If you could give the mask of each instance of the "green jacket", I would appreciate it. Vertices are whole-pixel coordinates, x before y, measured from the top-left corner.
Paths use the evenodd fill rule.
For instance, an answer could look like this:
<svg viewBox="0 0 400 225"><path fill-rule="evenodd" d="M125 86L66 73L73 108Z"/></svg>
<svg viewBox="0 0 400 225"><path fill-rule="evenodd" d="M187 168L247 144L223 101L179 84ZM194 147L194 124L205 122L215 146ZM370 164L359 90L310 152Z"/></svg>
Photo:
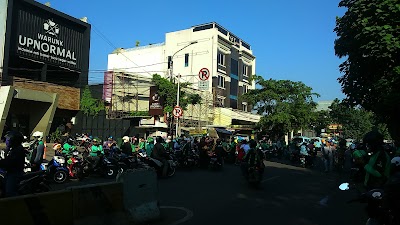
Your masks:
<svg viewBox="0 0 400 225"><path fill-rule="evenodd" d="M143 142L140 142L139 145L139 149L145 149L145 144L147 143Z"/></svg>
<svg viewBox="0 0 400 225"><path fill-rule="evenodd" d="M148 157L150 157L152 152L154 148L154 144L152 143L146 143L145 148L146 153Z"/></svg>
<svg viewBox="0 0 400 225"><path fill-rule="evenodd" d="M389 155L384 151L380 151L376 153L375 153L370 159L368 163L364 168L366 171L365 179L364 184L366 186L370 186L370 180L373 179L373 185L377 183L381 183L383 185L385 182L390 176L390 170L391 160ZM376 163L378 159L381 154L384 154L385 162L386 160L386 165L382 165L384 169L383 173L376 170Z"/></svg>
<svg viewBox="0 0 400 225"><path fill-rule="evenodd" d="M63 148L62 153L65 154L69 154L70 152L73 148L73 146L67 143L66 142L63 146Z"/></svg>
<svg viewBox="0 0 400 225"><path fill-rule="evenodd" d="M353 157L356 158L361 158L366 156L367 155L366 151L362 150L355 150L353 153Z"/></svg>
<svg viewBox="0 0 400 225"><path fill-rule="evenodd" d="M97 146L93 145L91 149L90 156L98 156L98 153L104 154L104 153L103 149L101 145Z"/></svg>

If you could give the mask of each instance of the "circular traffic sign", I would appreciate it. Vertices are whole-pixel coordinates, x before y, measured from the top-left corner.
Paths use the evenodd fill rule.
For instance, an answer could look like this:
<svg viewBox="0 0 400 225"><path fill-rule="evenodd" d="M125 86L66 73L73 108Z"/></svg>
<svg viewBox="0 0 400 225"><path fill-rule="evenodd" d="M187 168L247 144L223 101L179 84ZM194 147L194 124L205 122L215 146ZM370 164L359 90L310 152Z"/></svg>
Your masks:
<svg viewBox="0 0 400 225"><path fill-rule="evenodd" d="M208 79L210 75L210 73L208 69L206 68L202 68L199 72L198 76L200 80L204 81L208 80Z"/></svg>
<svg viewBox="0 0 400 225"><path fill-rule="evenodd" d="M178 118L182 117L183 113L183 109L179 106L175 106L173 110L173 113L174 117Z"/></svg>

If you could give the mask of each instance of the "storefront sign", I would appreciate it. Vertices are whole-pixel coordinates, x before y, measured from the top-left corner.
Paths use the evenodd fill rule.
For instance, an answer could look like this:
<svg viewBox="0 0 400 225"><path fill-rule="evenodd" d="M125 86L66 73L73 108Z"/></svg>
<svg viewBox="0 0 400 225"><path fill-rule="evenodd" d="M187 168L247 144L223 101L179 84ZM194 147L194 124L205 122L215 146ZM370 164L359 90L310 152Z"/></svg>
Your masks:
<svg viewBox="0 0 400 225"><path fill-rule="evenodd" d="M163 115L163 100L159 94L158 93L158 89L156 86L152 86L151 88L150 86L150 90L149 107L149 114L153 116L159 115Z"/></svg>
<svg viewBox="0 0 400 225"><path fill-rule="evenodd" d="M20 9L19 12L17 35L17 42L16 51L17 55L21 56L42 62L73 69L79 70L81 62L83 47L83 29L78 27L73 27L65 21L55 16L40 14L36 14L25 9Z"/></svg>

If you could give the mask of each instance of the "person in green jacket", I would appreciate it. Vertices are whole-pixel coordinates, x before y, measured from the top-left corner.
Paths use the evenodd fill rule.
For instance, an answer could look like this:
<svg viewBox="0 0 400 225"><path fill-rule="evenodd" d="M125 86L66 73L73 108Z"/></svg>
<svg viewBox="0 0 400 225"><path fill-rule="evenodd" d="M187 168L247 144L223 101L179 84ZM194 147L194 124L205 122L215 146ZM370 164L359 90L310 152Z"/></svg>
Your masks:
<svg viewBox="0 0 400 225"><path fill-rule="evenodd" d="M143 137L141 137L139 143L139 150L145 150L146 141L145 140Z"/></svg>
<svg viewBox="0 0 400 225"><path fill-rule="evenodd" d="M383 142L384 138L382 134L377 131L377 128L368 133L364 136L363 143L367 144L369 150L373 153L368 162L364 167L366 173L364 183L364 185L368 190L376 188L381 188L387 181L390 175L390 170L391 162L390 157L383 147Z"/></svg>
<svg viewBox="0 0 400 225"><path fill-rule="evenodd" d="M93 144L91 148L91 150L89 155L92 160L93 160L93 169L96 169L98 164L99 164L100 159L99 154L104 154L104 152L102 146L100 145L100 141L96 139L93 139Z"/></svg>
<svg viewBox="0 0 400 225"><path fill-rule="evenodd" d="M150 157L152 152L154 148L154 139L152 137L148 137L147 141L145 145L145 149L147 156L149 156Z"/></svg>
<svg viewBox="0 0 400 225"><path fill-rule="evenodd" d="M75 146L73 144L73 140L70 138L69 137L66 143L65 141L65 144L63 146L62 154L67 155L69 155L71 151L75 149Z"/></svg>
<svg viewBox="0 0 400 225"><path fill-rule="evenodd" d="M94 139L93 142L93 144L91 148L90 156L92 157L96 157L100 154L104 154L104 152L102 146L101 146L99 141L96 139Z"/></svg>

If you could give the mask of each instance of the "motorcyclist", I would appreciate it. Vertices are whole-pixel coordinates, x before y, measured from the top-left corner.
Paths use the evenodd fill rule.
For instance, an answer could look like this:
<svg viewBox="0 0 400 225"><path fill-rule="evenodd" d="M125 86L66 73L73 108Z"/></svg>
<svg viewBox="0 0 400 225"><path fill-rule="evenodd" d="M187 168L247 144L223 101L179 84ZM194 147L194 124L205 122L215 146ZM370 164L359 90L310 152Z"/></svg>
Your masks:
<svg viewBox="0 0 400 225"><path fill-rule="evenodd" d="M400 200L399 202L400 196L400 157L394 157L391 161L391 175L387 183L384 187L385 199L385 203L388 208L392 211L392 215L394 215L397 222L400 222ZM398 223L392 223L395 224L400 224Z"/></svg>
<svg viewBox="0 0 400 225"><path fill-rule="evenodd" d="M4 159L0 161L0 167L7 172L5 179L5 197L17 196L18 184L24 172L25 158L25 151L22 145L23 140L23 136L20 132L10 131L5 134L6 144L6 151Z"/></svg>
<svg viewBox="0 0 400 225"><path fill-rule="evenodd" d="M32 134L32 135L35 140L35 145L33 149L32 154L30 161L30 162L32 166L32 171L36 171L40 170L40 166L43 161L43 158L45 146L43 140L43 132L37 131Z"/></svg>
<svg viewBox="0 0 400 225"><path fill-rule="evenodd" d="M100 160L100 156L105 154L104 153L102 146L102 144L101 146L99 140L95 138L92 142L93 142L93 144L91 148L90 154L89 155L91 159L92 159L94 163L93 164L93 168L96 169L98 164Z"/></svg>
<svg viewBox="0 0 400 225"><path fill-rule="evenodd" d="M159 160L162 164L162 176L165 177L167 176L168 166L168 162L167 162L165 149L163 145L164 140L163 139L163 138L159 136L157 137L156 138L156 144L155 144L150 156L155 159Z"/></svg>
<svg viewBox="0 0 400 225"><path fill-rule="evenodd" d="M153 137L149 137L148 136L147 141L145 145L145 148L147 156L151 156L152 152L154 148L154 141Z"/></svg>
<svg viewBox="0 0 400 225"><path fill-rule="evenodd" d="M128 156L132 155L132 146L130 142L130 138L127 136L125 136L121 139L123 139L123 143L121 144L120 148L123 154L126 154L124 155Z"/></svg>
<svg viewBox="0 0 400 225"><path fill-rule="evenodd" d="M107 152L113 151L116 145L116 143L113 138L114 137L110 136L107 141L106 140L103 144L103 149L106 153Z"/></svg>
<svg viewBox="0 0 400 225"><path fill-rule="evenodd" d="M251 140L250 139L249 144L250 149L243 158L242 164L241 165L244 176L247 177L248 175L248 169L252 167L257 166L260 168L260 172L263 173L264 170L263 157L264 159L263 154L261 150L257 148L257 143L255 140Z"/></svg>
<svg viewBox="0 0 400 225"><path fill-rule="evenodd" d="M370 158L368 163L364 167L366 173L365 177L364 184L367 189L380 188L386 183L389 177L390 173L390 158L388 154L383 147L384 136L375 129L365 135L363 139L363 143L367 144L367 149L373 154Z"/></svg>
<svg viewBox="0 0 400 225"><path fill-rule="evenodd" d="M214 153L216 154L218 162L222 165L223 163L224 148L222 142L222 140L218 138L216 141L214 148Z"/></svg>
<svg viewBox="0 0 400 225"><path fill-rule="evenodd" d="M62 153L64 155L69 155L72 150L75 149L74 143L72 138L68 138L66 142L64 143Z"/></svg>

